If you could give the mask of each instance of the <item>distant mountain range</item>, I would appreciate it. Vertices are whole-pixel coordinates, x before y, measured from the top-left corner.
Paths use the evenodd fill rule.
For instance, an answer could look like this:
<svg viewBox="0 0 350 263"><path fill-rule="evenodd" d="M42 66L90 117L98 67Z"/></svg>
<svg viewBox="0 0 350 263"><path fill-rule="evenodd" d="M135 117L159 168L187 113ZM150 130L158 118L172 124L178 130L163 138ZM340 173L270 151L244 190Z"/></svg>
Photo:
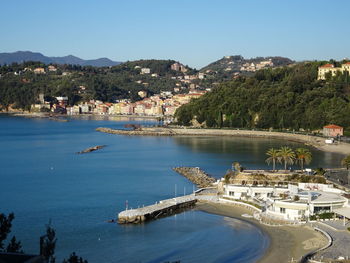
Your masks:
<svg viewBox="0 0 350 263"><path fill-rule="evenodd" d="M0 65L9 64L16 62L17 63L21 63L25 61L38 61L47 64L66 64L86 66L93 66L100 67L113 66L121 64L122 62L113 61L107 58L101 58L90 60L85 60L72 55L61 57L47 57L40 53L28 51L18 51L11 53L0 53Z"/></svg>

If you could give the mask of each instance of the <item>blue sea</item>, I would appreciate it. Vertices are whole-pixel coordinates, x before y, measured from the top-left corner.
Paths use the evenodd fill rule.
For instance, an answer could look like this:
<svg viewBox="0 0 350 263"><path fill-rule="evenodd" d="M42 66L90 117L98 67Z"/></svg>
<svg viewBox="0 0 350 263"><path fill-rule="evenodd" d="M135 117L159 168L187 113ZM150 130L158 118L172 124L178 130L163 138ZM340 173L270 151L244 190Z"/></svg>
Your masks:
<svg viewBox="0 0 350 263"><path fill-rule="evenodd" d="M301 146L300 144L278 140L219 137L135 137L101 133L94 131L98 127L123 128L125 124L134 123L145 125L156 125L155 121L149 120L122 118L70 118L68 122L60 122L47 119L16 117L0 114L0 213L15 213L12 233L20 240L26 253L39 253L39 236L44 234L46 225L50 222L57 234L56 262L60 262L74 251L91 263L106 262L166 262L170 261L193 262L256 262L263 254L268 246L268 237L256 227L243 221L193 210L140 225L122 225L107 223L108 219L116 218L118 212L125 209L126 203L134 208L178 195L191 193L195 188L188 180L173 172L171 168L177 166L198 166L219 179L231 166L232 162L237 161L247 168L267 168L265 152L271 147L286 145L293 147ZM314 159L310 167L331 167L338 166L342 156L311 149ZM76 152L95 145L107 145L103 149L86 154L76 154Z"/></svg>

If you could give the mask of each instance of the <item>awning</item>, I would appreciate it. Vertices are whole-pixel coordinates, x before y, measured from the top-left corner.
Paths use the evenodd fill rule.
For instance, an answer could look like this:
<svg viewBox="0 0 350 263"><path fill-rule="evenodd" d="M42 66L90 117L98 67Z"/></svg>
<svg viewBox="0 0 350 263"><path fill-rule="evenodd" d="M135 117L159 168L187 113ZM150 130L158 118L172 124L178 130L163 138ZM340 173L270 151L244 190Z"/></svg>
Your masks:
<svg viewBox="0 0 350 263"><path fill-rule="evenodd" d="M347 218L350 219L350 207L343 207L341 208L333 209L333 213L334 212Z"/></svg>

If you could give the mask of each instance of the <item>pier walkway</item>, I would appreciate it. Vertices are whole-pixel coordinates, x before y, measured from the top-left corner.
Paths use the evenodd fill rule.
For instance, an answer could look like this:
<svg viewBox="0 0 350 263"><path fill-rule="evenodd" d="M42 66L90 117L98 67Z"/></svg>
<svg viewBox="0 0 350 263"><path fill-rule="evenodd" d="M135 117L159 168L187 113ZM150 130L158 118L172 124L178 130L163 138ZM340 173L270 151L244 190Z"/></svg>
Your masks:
<svg viewBox="0 0 350 263"><path fill-rule="evenodd" d="M173 214L182 209L188 208L193 206L197 201L197 197L193 194L187 195L175 198L163 200L155 204L135 209L126 210L119 213L118 216L118 223L123 224L132 223L136 224L152 219L156 219L160 217Z"/></svg>

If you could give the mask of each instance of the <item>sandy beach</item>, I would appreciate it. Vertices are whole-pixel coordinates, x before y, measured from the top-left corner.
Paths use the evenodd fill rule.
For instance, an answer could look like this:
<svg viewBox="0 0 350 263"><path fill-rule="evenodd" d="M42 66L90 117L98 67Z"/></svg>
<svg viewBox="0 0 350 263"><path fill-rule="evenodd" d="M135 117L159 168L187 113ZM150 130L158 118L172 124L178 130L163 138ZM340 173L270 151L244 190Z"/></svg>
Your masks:
<svg viewBox="0 0 350 263"><path fill-rule="evenodd" d="M308 226L281 226L277 227L264 225L253 219L242 217L242 214L251 214L250 210L244 208L226 204L218 204L201 202L196 205L196 209L210 213L230 217L237 218L251 223L262 229L270 237L270 245L264 255L258 262L261 263L278 263L291 262L292 259L299 260L307 253L322 247L327 244L328 240L321 234Z"/></svg>
<svg viewBox="0 0 350 263"><path fill-rule="evenodd" d="M323 151L337 153L345 155L350 155L350 144L341 142L333 144L325 144L325 138L316 136L290 133L276 132L263 131L241 130L217 129L207 129L185 128L148 128L146 127L141 130L117 130L106 128L101 127L96 129L98 131L108 133L124 135L147 136L233 136L238 137L265 138L278 139L299 142L316 148Z"/></svg>

